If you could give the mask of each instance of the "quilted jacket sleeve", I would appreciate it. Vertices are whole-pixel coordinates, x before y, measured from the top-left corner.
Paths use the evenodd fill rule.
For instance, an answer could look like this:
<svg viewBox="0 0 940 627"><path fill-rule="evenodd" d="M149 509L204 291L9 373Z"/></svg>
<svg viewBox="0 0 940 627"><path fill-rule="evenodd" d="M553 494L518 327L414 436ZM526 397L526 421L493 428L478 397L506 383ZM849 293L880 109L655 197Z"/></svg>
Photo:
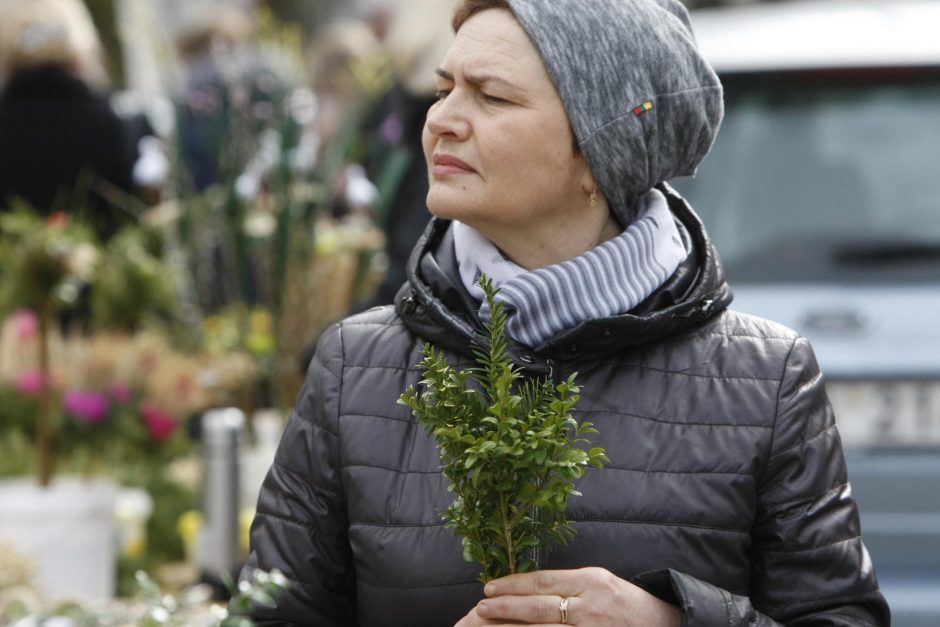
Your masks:
<svg viewBox="0 0 940 627"><path fill-rule="evenodd" d="M870 557L861 540L858 513L848 482L841 444L816 360L809 343L799 337L790 348L779 389L773 439L766 466L759 480L757 516L752 531L752 589L749 596L736 595L685 574L672 571L658 571L641 574L636 582L683 607L683 627L744 626L887 626L890 622L888 608L878 588Z"/></svg>
<svg viewBox="0 0 940 627"><path fill-rule="evenodd" d="M342 327L334 326L322 335L305 383L270 470L261 489L256 516L251 531L251 553L242 575L243 580L256 568L264 570L279 569L290 581L289 591L279 599L276 608L253 607L247 614L260 625L314 625L324 627L355 624L355 578L347 534L347 518L337 450L339 401L342 393Z"/></svg>

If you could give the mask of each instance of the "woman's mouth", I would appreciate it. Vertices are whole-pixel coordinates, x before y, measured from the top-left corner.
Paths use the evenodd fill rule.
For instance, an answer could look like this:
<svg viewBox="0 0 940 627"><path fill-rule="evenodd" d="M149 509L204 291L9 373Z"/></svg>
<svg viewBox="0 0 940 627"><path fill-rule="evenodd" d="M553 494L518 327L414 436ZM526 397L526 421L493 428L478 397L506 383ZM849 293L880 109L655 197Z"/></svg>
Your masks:
<svg viewBox="0 0 940 627"><path fill-rule="evenodd" d="M458 158L451 155L443 154L435 154L432 159L433 163L432 174L435 176L445 176L461 174L471 174L476 172L470 165Z"/></svg>

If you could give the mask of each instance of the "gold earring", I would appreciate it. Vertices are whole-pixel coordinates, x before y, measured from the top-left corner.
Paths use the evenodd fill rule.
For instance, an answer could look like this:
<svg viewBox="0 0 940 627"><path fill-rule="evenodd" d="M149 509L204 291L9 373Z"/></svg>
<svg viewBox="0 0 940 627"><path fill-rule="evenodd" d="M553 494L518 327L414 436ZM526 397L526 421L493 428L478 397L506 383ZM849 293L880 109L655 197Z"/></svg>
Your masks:
<svg viewBox="0 0 940 627"><path fill-rule="evenodd" d="M592 208L596 207L598 199L597 193L597 189L596 184L590 193L589 200L589 206Z"/></svg>

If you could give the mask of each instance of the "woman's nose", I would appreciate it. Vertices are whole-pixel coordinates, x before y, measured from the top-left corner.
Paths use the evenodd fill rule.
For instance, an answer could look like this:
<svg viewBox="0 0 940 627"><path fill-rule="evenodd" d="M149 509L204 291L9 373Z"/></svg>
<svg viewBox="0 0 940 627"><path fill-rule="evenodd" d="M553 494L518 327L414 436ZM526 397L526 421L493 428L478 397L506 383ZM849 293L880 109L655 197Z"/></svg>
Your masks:
<svg viewBox="0 0 940 627"><path fill-rule="evenodd" d="M460 104L455 94L451 93L431 107L427 115L426 126L431 133L442 138L450 138L460 141L469 137L471 130L471 125L464 109Z"/></svg>

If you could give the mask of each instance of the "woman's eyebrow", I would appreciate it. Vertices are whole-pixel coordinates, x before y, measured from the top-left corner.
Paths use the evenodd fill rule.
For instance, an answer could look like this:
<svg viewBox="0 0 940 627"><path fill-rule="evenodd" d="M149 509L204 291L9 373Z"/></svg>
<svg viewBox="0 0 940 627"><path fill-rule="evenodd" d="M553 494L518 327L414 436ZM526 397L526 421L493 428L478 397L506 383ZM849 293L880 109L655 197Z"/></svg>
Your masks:
<svg viewBox="0 0 940 627"><path fill-rule="evenodd" d="M475 73L469 72L464 74L464 78L467 82L476 86L481 86L488 83L495 83L514 90L519 90L518 86L503 78L492 74L482 73ZM452 82L454 81L454 75L442 68L436 68L435 73L446 80Z"/></svg>

